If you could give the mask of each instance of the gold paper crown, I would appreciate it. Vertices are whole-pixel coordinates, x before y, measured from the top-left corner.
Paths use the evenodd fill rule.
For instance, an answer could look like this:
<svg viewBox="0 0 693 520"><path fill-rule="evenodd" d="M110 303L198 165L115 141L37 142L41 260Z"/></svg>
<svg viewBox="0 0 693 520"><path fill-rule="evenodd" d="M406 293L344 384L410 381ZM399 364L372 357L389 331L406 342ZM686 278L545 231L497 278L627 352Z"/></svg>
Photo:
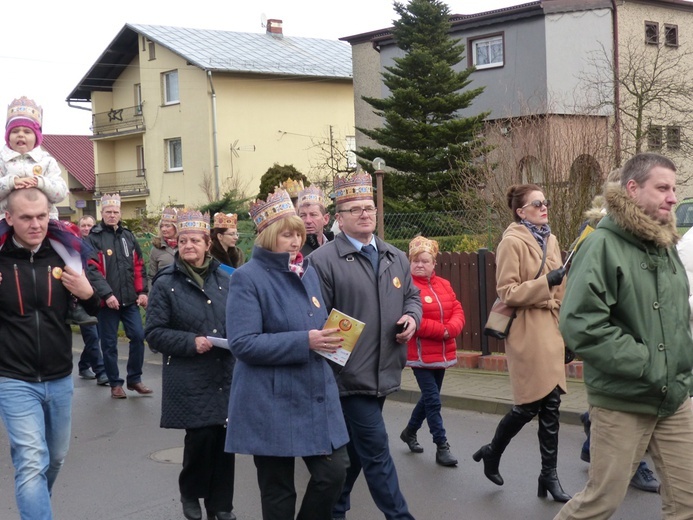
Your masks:
<svg viewBox="0 0 693 520"><path fill-rule="evenodd" d="M264 230L269 224L292 215L296 215L295 207L288 192L281 188L275 188L275 192L267 196L267 201L258 200L250 205L249 213L257 228L258 233Z"/></svg>
<svg viewBox="0 0 693 520"><path fill-rule="evenodd" d="M178 234L193 232L201 232L207 234L210 232L210 218L209 213L202 214L200 211L186 208L178 212L177 216L178 220Z"/></svg>
<svg viewBox="0 0 693 520"><path fill-rule="evenodd" d="M279 187L287 192L292 199L298 198L300 192L304 189L303 180L295 181L291 178L286 179Z"/></svg>
<svg viewBox="0 0 693 520"><path fill-rule="evenodd" d="M237 226L237 214L229 213L230 214L219 213L214 214L214 228L225 228L223 229L236 228Z"/></svg>
<svg viewBox="0 0 693 520"><path fill-rule="evenodd" d="M422 236L417 236L410 242L409 247L409 257L410 259L422 253L427 252L431 254L435 258L437 255L439 250L439 246L437 241L428 239Z"/></svg>
<svg viewBox="0 0 693 520"><path fill-rule="evenodd" d="M373 200L373 196L372 177L367 173L361 173L348 177L342 177L336 176L334 179L334 193L335 203L338 204L358 200Z"/></svg>
<svg viewBox="0 0 693 520"><path fill-rule="evenodd" d="M318 204L325 208L331 203L330 199L326 197L321 189L315 186L311 186L306 188L299 193L298 198L297 207L301 208L300 207L305 204L310 205L314 204Z"/></svg>
<svg viewBox="0 0 693 520"><path fill-rule="evenodd" d="M115 193L116 194L104 194L101 198L101 206L102 208L110 206L114 206L119 207L121 206L121 199L119 194Z"/></svg>
<svg viewBox="0 0 693 520"><path fill-rule="evenodd" d="M42 125L42 108L39 106L32 100L24 96L16 100L15 98L8 106L7 115L7 121L8 123L13 119L19 118L28 119L36 122L41 129Z"/></svg>
<svg viewBox="0 0 693 520"><path fill-rule="evenodd" d="M161 219L161 223L167 223L171 224L176 225L177 221L177 209L173 207L165 207L162 212Z"/></svg>

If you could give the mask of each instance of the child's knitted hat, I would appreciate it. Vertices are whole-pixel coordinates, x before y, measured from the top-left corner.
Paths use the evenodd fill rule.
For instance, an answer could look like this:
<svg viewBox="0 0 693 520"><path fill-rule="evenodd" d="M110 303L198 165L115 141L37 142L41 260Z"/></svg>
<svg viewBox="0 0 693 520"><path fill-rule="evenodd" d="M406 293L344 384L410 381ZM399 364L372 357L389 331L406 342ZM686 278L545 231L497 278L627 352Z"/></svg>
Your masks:
<svg viewBox="0 0 693 520"><path fill-rule="evenodd" d="M21 126L29 128L33 131L36 137L36 147L40 146L43 140L42 129L42 108L32 100L24 96L18 99L14 99L10 105L8 105L7 118L5 137L5 142L9 147L9 136L12 129Z"/></svg>

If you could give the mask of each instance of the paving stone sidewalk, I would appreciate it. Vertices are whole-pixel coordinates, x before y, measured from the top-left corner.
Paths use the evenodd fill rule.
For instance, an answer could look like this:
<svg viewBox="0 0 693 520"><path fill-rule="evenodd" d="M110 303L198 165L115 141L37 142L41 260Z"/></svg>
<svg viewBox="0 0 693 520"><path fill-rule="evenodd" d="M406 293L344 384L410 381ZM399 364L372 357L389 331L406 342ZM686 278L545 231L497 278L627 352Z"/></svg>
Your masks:
<svg viewBox="0 0 693 520"><path fill-rule="evenodd" d="M505 414L513 404L509 378L507 373L490 372L477 369L464 369L452 368L447 370L442 389L442 402L443 406L486 413ZM561 410L561 422L569 424L580 424L579 415L588 409L584 384L581 380L568 379L568 393L562 396ZM406 402L416 403L420 396L418 385L411 369L405 368L402 375L402 385L400 391L390 395L389 399Z"/></svg>

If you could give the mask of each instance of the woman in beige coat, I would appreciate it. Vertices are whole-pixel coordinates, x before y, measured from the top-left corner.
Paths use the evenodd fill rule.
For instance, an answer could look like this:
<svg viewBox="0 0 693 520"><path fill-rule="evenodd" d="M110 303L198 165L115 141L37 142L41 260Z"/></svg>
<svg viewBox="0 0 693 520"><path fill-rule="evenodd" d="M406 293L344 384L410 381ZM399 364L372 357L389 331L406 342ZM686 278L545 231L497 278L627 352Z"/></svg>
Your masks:
<svg viewBox="0 0 693 520"><path fill-rule="evenodd" d="M560 395L566 392L564 345L558 326L559 309L565 288L562 282L565 275L559 246L548 225L548 211L550 204L538 186L530 184L510 187L506 199L516 221L508 226L497 249L497 290L499 298L509 306L516 308L516 317L512 324L506 340L506 355L515 404L499 423L492 441L473 454L475 462L483 459L485 476L497 485L503 485L503 479L499 472L500 457L512 438L538 414L539 420L538 433L542 463L542 468L538 481L538 497L546 497L548 491L555 501L566 502L572 497L563 491L556 472L558 445ZM544 249L547 256L542 264Z"/></svg>

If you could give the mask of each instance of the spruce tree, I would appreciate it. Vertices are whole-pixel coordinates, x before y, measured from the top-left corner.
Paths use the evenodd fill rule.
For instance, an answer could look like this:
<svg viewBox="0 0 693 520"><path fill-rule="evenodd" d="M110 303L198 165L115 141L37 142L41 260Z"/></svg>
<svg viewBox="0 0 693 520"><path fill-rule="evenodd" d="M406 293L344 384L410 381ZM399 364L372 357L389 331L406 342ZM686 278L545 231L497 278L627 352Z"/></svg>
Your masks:
<svg viewBox="0 0 693 520"><path fill-rule="evenodd" d="M459 200L459 186L455 178L462 170L469 172L472 159L480 154L483 147L483 120L489 113L481 113L472 117L460 117L460 111L469 107L475 98L482 93L483 87L464 90L471 82L469 76L474 69L454 70L464 57L464 45L450 36L449 7L439 0L411 0L406 6L396 1L394 7L400 18L394 22L393 36L397 46L405 52L403 57L394 58L394 66L387 66L382 79L391 93L385 99L362 97L385 122L379 129L358 129L379 144L380 148L362 147L356 152L365 167L370 168L370 161L376 157L384 158L388 167L397 171L385 173L384 192L387 210L397 212L436 210L455 208Z"/></svg>

